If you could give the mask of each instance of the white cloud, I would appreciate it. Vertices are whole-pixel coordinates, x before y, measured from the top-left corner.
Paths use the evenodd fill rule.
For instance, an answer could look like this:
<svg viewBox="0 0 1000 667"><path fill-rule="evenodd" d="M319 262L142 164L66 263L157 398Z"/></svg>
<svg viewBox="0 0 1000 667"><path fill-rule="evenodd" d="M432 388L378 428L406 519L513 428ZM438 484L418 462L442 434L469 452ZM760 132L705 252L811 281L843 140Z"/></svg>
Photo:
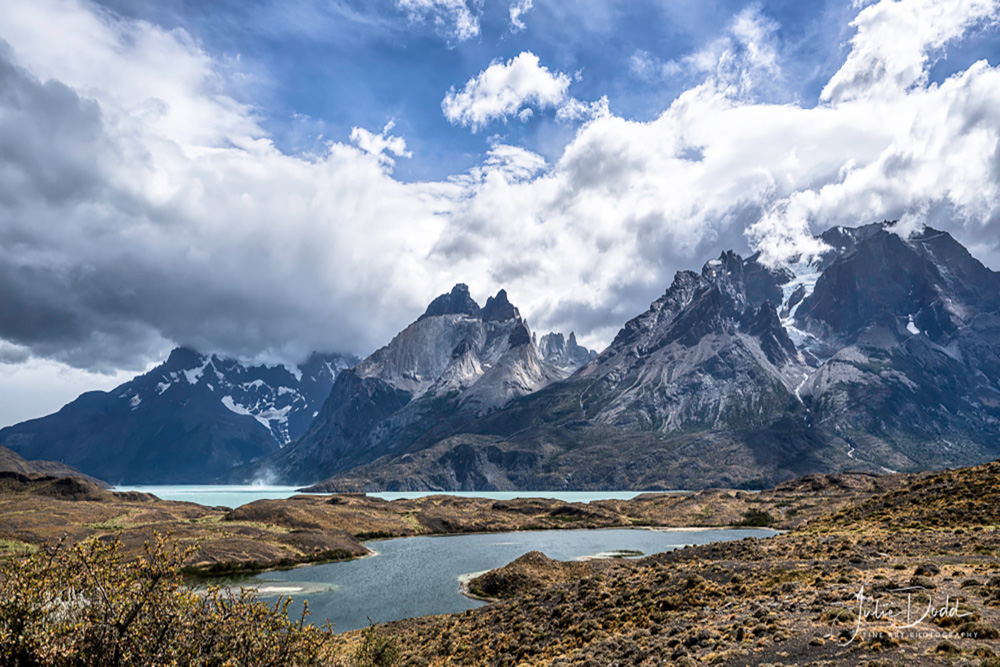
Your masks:
<svg viewBox="0 0 1000 667"><path fill-rule="evenodd" d="M459 41L464 41L478 36L480 32L480 26L478 17L469 6L465 0L396 0L396 6L408 12L411 20L420 21L431 21L434 25Z"/></svg>
<svg viewBox="0 0 1000 667"><path fill-rule="evenodd" d="M384 127L381 133L375 134L363 128L353 127L350 137L351 141L362 150L375 157L382 163L390 167L395 164L395 160L386 153L401 157L410 158L413 154L406 149L406 143L403 138L388 134L394 128L394 122L390 121Z"/></svg>
<svg viewBox="0 0 1000 667"><path fill-rule="evenodd" d="M516 32L526 29L526 25L523 20L523 16L532 9L533 4L533 0L517 0L509 6L509 12L511 31Z"/></svg>
<svg viewBox="0 0 1000 667"><path fill-rule="evenodd" d="M556 116L557 120L566 121L586 121L604 116L610 115L609 101L607 96L602 96L599 100L589 103L582 102L574 98L567 99L557 111Z"/></svg>
<svg viewBox="0 0 1000 667"><path fill-rule="evenodd" d="M389 177L384 166L389 155L405 155L405 143L390 134L354 133L360 147L332 142L319 155L296 157L278 152L256 121L253 110L222 94L223 83L213 62L186 34L116 17L85 2L35 0L2 4L0 22L10 50L0 50L0 280L5 299L0 338L30 348L33 354L92 369L136 368L180 342L245 357L262 353L293 360L311 349L368 351L399 328L398 313L419 309L427 296L440 290L439 277L421 268L459 189L448 183L404 184Z"/></svg>
<svg viewBox="0 0 1000 667"><path fill-rule="evenodd" d="M864 8L852 23L857 31L851 42L851 50L846 62L822 91L823 101L842 102L859 97L897 95L913 86L926 83L928 63L944 46L984 21L995 23L998 4L996 0L906 0L902 2L881 2Z"/></svg>
<svg viewBox="0 0 1000 667"><path fill-rule="evenodd" d="M629 68L634 74L643 79L652 80L663 78L668 78L681 72L683 68L679 62L675 60L663 61L647 51L638 48L632 55L629 62Z"/></svg>
<svg viewBox="0 0 1000 667"><path fill-rule="evenodd" d="M543 157L526 149L516 146L493 142L484 162L470 171L467 177L460 177L455 180L465 183L471 190L483 181L490 178L500 178L507 182L526 182L547 168L547 163Z"/></svg>
<svg viewBox="0 0 1000 667"><path fill-rule="evenodd" d="M774 259L810 249L809 234L829 227L905 216L905 226L929 223L949 230L995 267L1000 263L1000 69L982 61L936 85L925 78L934 53L986 19L984 5L956 1L946 29L932 30L912 46L906 33L929 10L924 2L880 2L860 10L849 56L819 105L764 103L782 69L773 29L759 14L736 16L727 34L728 46L701 50L684 65L702 78L651 122L628 121L606 110L590 114L561 155L549 162L522 147L495 142L480 166L445 182L401 183L390 175L387 160L407 154L401 138L357 129L350 143L331 143L321 155L288 156L275 149L248 108L227 97L216 65L186 35L120 19L82 3L27 0L0 5L0 24L21 70L0 53L0 273L2 353L14 361L27 353L93 369L142 366L170 344L184 343L233 355L291 357L313 348L365 352L383 343L454 282L467 282L480 300L504 286L536 329L576 330L586 344L600 346L669 284L675 270L694 266L721 249L749 242ZM567 75L549 71L530 53L495 64L450 96L453 122L476 128L530 110L574 108ZM886 60L885 76L863 77L869 53ZM905 56L880 50L885 42L906 44Z"/></svg>
<svg viewBox="0 0 1000 667"><path fill-rule="evenodd" d="M565 73L553 72L541 64L539 58L531 52L523 52L506 62L496 61L474 78L470 79L459 92L452 88L442 102L442 110L450 123L470 127L476 132L492 120L503 119L519 114L523 109L533 106L541 109L557 107L567 100L571 77Z"/></svg>
<svg viewBox="0 0 1000 667"><path fill-rule="evenodd" d="M666 79L683 74L689 77L709 77L717 88L733 96L750 96L765 92L775 92L783 77L780 66L776 38L778 24L761 13L758 6L753 5L736 14L721 36L695 51L680 58L665 61L644 50L636 50L630 58L629 66L631 71L640 78L648 80Z"/></svg>

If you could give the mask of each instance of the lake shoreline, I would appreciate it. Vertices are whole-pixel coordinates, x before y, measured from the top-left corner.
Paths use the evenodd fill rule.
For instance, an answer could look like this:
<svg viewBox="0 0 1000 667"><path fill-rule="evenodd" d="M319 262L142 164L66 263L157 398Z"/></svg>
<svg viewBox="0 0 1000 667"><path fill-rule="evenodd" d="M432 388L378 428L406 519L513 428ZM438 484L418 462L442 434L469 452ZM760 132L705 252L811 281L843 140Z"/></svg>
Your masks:
<svg viewBox="0 0 1000 667"><path fill-rule="evenodd" d="M776 533L766 529L679 533L620 528L612 530L560 530L450 535L424 535L379 542L380 557L262 574L233 584L268 589L277 588L296 597L289 612L296 617L303 598L307 598L312 621L321 623L328 620L334 624L338 633L367 625L366 616L380 623L420 616L463 611L491 602L488 598L476 599L480 591L464 583L535 553L561 576L566 573L595 572L616 567L627 559L606 558L592 559L597 555L641 553L643 558L690 545L770 537ZM318 585L329 587L317 593L307 592Z"/></svg>
<svg viewBox="0 0 1000 667"><path fill-rule="evenodd" d="M194 548L185 565L185 573L200 579L250 574L324 562L350 560L370 555L366 542L397 537L466 535L532 531L626 528L652 530L694 530L747 527L790 528L824 512L892 487L896 478L846 474L812 476L759 493L736 490L711 489L689 493L643 494L630 499L599 499L584 503L534 497L495 500L434 494L417 499L388 500L360 494L296 495L286 499L260 499L234 509L161 499L137 490L117 494L81 479L65 482L52 478L19 478L0 494L0 538L17 541L12 547L33 549L65 539L70 544L97 539L121 539L126 552L138 555L153 533L169 534L182 545Z"/></svg>
<svg viewBox="0 0 1000 667"><path fill-rule="evenodd" d="M235 509L254 501L289 499L298 495L314 497L356 495L393 502L397 500L418 500L434 496L499 501L522 499L555 500L573 503L588 503L594 501L628 501L642 495L685 494L696 493L689 490L618 490L606 491L573 490L553 491L548 490L502 491L398 491L344 492L308 492L297 486L268 485L146 485L119 484L108 489L118 493L142 493L151 494L163 500L179 502L190 502L209 507L224 507Z"/></svg>

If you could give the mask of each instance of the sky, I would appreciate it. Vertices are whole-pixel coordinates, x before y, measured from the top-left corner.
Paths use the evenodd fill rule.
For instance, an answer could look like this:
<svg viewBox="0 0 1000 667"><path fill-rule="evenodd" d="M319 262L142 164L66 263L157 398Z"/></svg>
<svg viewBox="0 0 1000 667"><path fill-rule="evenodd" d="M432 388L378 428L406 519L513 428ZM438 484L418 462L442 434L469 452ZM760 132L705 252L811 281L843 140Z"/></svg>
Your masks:
<svg viewBox="0 0 1000 667"><path fill-rule="evenodd" d="M109 389L160 362L174 345L259 361L295 363L314 350L369 354L416 318L435 296L464 281L480 303L503 287L536 332L575 331L583 344L599 349L668 287L676 270L695 269L727 248L776 264L823 250L813 236L829 227L898 219L901 235L928 224L949 231L992 269L1000 267L1000 0L843 0L735 2L720 0L238 0L6 0L0 4L0 426L50 413L86 390Z"/></svg>

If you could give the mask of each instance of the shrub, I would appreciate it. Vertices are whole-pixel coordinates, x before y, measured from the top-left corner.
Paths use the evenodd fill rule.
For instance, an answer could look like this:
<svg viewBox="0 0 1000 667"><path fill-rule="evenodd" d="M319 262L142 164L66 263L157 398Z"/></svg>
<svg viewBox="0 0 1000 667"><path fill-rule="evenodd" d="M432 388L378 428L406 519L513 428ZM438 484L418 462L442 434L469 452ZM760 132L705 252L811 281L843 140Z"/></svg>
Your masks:
<svg viewBox="0 0 1000 667"><path fill-rule="evenodd" d="M140 557L126 562L118 540L44 550L0 564L0 664L16 667L38 666L61 667L152 667L161 665L277 667L317 665L329 633L304 623L306 613L295 623L287 617L288 598L269 606L257 600L249 590L234 592L213 587L200 596L182 585L180 568L187 553L158 535Z"/></svg>
<svg viewBox="0 0 1000 667"><path fill-rule="evenodd" d="M396 664L399 656L399 650L396 638L383 632L369 619L370 626L361 631L361 642L354 655L354 667L391 667Z"/></svg>
<svg viewBox="0 0 1000 667"><path fill-rule="evenodd" d="M764 510L753 508L745 512L741 521L736 525L740 526L755 527L767 527L773 525L776 520L771 514Z"/></svg>

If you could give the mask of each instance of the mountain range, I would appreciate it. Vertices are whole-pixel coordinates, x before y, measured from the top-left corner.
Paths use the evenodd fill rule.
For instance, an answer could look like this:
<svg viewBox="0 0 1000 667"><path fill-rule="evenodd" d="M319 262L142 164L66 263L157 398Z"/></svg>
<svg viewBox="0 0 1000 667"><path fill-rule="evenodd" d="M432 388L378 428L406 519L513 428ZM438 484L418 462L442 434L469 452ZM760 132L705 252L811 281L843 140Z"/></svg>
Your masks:
<svg viewBox="0 0 1000 667"><path fill-rule="evenodd" d="M187 348L176 348L164 363L108 392L87 392L52 415L0 429L0 442L25 458L57 460L112 483L147 484L212 483L238 466L267 457L306 431L330 390L337 375L358 360L341 354L314 354L298 367L244 363L234 359L199 353Z"/></svg>
<svg viewBox="0 0 1000 667"><path fill-rule="evenodd" d="M339 473L312 489L549 489L762 487L805 473L845 470L910 471L980 463L1000 455L1000 275L985 267L948 234L929 228L903 239L888 222L853 228L835 227L821 235L826 252L773 267L729 252L707 262L699 273L683 270L648 310L625 324L607 349L571 375L473 419L458 413L440 416L433 430L390 451L377 461ZM281 455L293 455L298 442Z"/></svg>
<svg viewBox="0 0 1000 667"><path fill-rule="evenodd" d="M502 289L482 307L471 298L467 285L460 284L432 301L423 314L385 346L337 377L329 396L309 430L293 444L251 468L251 476L265 475L279 479L311 481L420 446L439 437L457 424L477 420L572 374L597 354L578 345L574 335L548 334L538 340ZM236 471L234 479L246 478L247 471Z"/></svg>
<svg viewBox="0 0 1000 667"><path fill-rule="evenodd" d="M462 283L432 301L421 316L365 360L316 355L298 368L251 366L178 348L164 364L113 391L87 393L54 415L0 430L0 441L24 457L61 461L109 481L160 483L268 480L312 485L311 490L663 489L717 486L760 488L806 473L847 471L914 471L976 464L1000 456L1000 274L988 269L947 233L928 228L907 237L885 222L852 228L834 227L819 236L824 252L774 265L727 251L705 263L700 272L681 271L649 309L627 322L600 355L579 345L573 334L535 335L503 289L480 306Z"/></svg>

